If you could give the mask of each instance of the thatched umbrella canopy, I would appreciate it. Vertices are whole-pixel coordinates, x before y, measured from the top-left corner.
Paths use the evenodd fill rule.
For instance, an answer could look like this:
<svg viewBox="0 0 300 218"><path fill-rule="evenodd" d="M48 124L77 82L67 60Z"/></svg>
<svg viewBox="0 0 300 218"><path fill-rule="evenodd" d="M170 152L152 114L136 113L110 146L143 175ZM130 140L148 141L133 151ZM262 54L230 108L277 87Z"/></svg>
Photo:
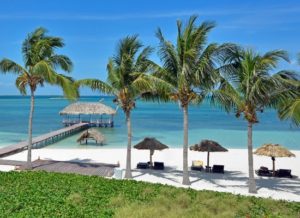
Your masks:
<svg viewBox="0 0 300 218"><path fill-rule="evenodd" d="M208 152L207 155L207 165L209 168L209 162L210 152L227 152L228 150L220 145L220 144L212 140L203 140L198 144L193 145L195 146L190 146L190 150L195 151L204 152Z"/></svg>
<svg viewBox="0 0 300 218"><path fill-rule="evenodd" d="M275 158L278 157L295 157L295 154L294 154L284 147L278 144L264 144L254 152L254 154L259 155L271 157L273 164L273 175L275 175Z"/></svg>
<svg viewBox="0 0 300 218"><path fill-rule="evenodd" d="M146 137L144 140L135 145L134 148L141 150L150 150L150 165L153 166L152 159L152 155L153 155L155 150L162 150L168 148L168 146L162 143L156 139L155 138L151 138Z"/></svg>
<svg viewBox="0 0 300 218"><path fill-rule="evenodd" d="M95 129L89 129L85 131L84 131L77 140L77 142L80 142L85 141L87 145L88 138L89 139L91 139L96 141L96 143L98 143L102 144L105 140L105 139L102 133L98 131Z"/></svg>
<svg viewBox="0 0 300 218"><path fill-rule="evenodd" d="M71 104L66 107L61 111L60 110L60 115L100 115L104 114L109 115L113 115L117 112L115 110L108 106L98 102L78 102Z"/></svg>

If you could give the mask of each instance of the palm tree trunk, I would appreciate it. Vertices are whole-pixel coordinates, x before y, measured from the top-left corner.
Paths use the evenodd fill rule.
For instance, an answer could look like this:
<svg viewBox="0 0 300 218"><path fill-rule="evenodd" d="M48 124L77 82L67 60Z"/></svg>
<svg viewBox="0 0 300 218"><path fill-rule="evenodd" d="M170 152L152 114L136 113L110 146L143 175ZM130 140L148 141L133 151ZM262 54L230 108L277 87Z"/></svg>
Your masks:
<svg viewBox="0 0 300 218"><path fill-rule="evenodd" d="M190 185L189 175L188 166L188 106L184 106L183 108L184 120L183 118L184 134L183 152L183 179L182 184L186 185Z"/></svg>
<svg viewBox="0 0 300 218"><path fill-rule="evenodd" d="M34 105L34 91L35 90L31 89L31 102L29 118L28 133L28 145L27 162L27 169L32 169L32 165L31 161L32 157L32 151L31 153L32 147L32 125L33 121Z"/></svg>
<svg viewBox="0 0 300 218"><path fill-rule="evenodd" d="M273 170L272 175L275 176L275 157L270 158L272 159Z"/></svg>
<svg viewBox="0 0 300 218"><path fill-rule="evenodd" d="M210 152L208 150L207 155L207 165L209 168L210 162L209 164L210 160Z"/></svg>
<svg viewBox="0 0 300 218"><path fill-rule="evenodd" d="M126 168L125 177L126 179L130 179L132 178L131 167L131 145L132 133L131 126L130 111L126 112L126 120L127 126L128 138L127 151Z"/></svg>
<svg viewBox="0 0 300 218"><path fill-rule="evenodd" d="M256 183L254 177L253 160L253 153L252 136L252 125L254 125L250 122L248 122L248 158L249 176L249 193L257 193L256 187Z"/></svg>

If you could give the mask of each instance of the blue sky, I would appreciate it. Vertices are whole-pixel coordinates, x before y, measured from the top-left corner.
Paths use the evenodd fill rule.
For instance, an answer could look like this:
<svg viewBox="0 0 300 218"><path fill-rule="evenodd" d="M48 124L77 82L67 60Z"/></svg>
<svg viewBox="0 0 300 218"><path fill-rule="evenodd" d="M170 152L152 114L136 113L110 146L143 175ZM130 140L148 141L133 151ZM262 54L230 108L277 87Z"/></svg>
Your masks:
<svg viewBox="0 0 300 218"><path fill-rule="evenodd" d="M74 69L71 75L76 79L87 78L97 78L105 80L106 76L106 66L108 58L113 55L118 40L127 35L137 33L144 44L156 46L158 42L154 35L155 30L159 27L163 30L164 35L170 40L174 40L176 36L176 19L187 20L190 15L195 14L199 15L199 22L205 20L216 21L217 27L210 33L209 42L234 42L257 50L261 52L278 48L288 50L291 60L290 64L281 64L281 68L300 70L296 63L296 55L300 50L300 2L296 0L275 1L257 0L248 1L232 0L211 1L189 0L182 1L160 0L144 1L133 0L119 1L115 0L105 1L92 0L65 1L61 0L41 1L28 0L24 1L12 0L1 0L0 19L1 32L0 37L0 58L6 57L22 63L21 44L28 33L41 26L49 29L49 34L64 38L66 46L58 52L69 56L74 63ZM19 95L14 85L15 75L0 75L0 95ZM58 88L45 86L36 92L40 95L58 95L62 94ZM89 90L85 89L80 91L82 95L96 95ZM153 59L158 61L157 57L153 54Z"/></svg>

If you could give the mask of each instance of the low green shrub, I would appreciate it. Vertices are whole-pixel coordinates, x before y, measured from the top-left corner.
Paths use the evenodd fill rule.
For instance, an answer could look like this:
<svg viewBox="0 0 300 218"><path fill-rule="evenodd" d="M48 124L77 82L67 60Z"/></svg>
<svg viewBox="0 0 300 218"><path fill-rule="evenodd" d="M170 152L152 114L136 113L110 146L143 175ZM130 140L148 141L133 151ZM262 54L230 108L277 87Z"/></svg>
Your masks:
<svg viewBox="0 0 300 218"><path fill-rule="evenodd" d="M128 217L132 218L163 217L169 218L178 217L268 217L300 217L300 204L295 202L278 201L253 197L248 197L217 192L207 191L197 191L190 189L177 188L164 185L133 181L107 179L94 176L83 176L79 175L41 172L12 172L6 173L0 172L0 217L94 217L120 217L124 218Z"/></svg>

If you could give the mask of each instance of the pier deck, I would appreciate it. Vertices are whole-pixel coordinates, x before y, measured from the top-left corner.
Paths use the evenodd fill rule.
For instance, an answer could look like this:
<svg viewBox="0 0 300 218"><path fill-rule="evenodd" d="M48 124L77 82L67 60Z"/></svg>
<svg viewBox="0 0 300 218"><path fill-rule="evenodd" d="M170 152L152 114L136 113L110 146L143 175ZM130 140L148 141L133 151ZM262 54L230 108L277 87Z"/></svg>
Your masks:
<svg viewBox="0 0 300 218"><path fill-rule="evenodd" d="M96 163L69 161L44 160L36 160L32 162L33 169L31 170L36 171L58 172L61 173L72 173L84 175L93 175L105 177L111 177L114 173L114 169L115 167L119 167L119 165L115 164ZM7 165L16 166L18 170L26 170L26 163L25 161L21 161L9 160L0 159L0 165Z"/></svg>
<svg viewBox="0 0 300 218"><path fill-rule="evenodd" d="M42 135L33 138L32 141L33 148L36 148L51 144L62 138L72 134L78 131L85 129L89 127L89 123L80 123L64 128ZM2 148L0 148L0 158L8 156L15 153L20 152L28 148L28 141L22 141L22 142Z"/></svg>
<svg viewBox="0 0 300 218"><path fill-rule="evenodd" d="M66 161L44 160L37 160L32 163L33 167L33 171L42 171L53 172L68 173L72 173L84 175L94 175L106 177L110 177L112 176L114 172L114 168L119 166L114 164L94 163L76 162L70 161ZM21 170L25 167L21 165L19 169Z"/></svg>

